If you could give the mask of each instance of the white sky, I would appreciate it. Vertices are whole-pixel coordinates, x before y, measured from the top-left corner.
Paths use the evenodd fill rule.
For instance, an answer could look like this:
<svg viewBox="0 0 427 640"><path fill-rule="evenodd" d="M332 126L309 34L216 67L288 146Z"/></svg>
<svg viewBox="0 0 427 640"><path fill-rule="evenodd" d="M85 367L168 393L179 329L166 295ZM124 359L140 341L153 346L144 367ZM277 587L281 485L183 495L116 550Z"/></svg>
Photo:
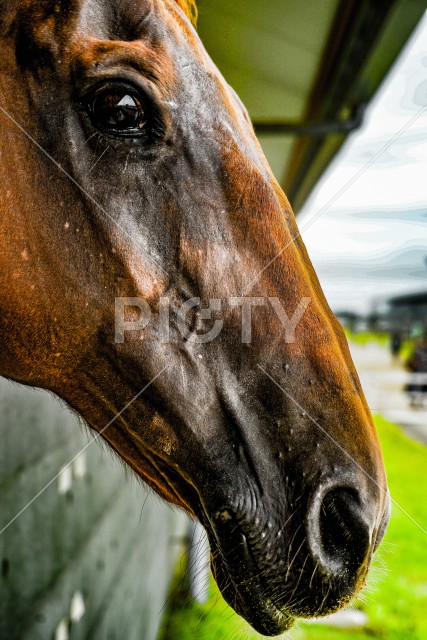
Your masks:
<svg viewBox="0 0 427 640"><path fill-rule="evenodd" d="M427 289L427 12L366 112L365 124L349 138L306 204L298 219L300 230L329 302L334 310L349 309L368 312L374 303L395 294Z"/></svg>

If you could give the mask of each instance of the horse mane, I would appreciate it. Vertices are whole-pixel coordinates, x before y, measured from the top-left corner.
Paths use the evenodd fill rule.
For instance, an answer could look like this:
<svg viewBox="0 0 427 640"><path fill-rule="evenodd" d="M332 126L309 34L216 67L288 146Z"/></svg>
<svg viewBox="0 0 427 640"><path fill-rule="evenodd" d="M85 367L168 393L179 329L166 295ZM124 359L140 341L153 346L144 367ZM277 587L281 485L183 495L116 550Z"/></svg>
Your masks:
<svg viewBox="0 0 427 640"><path fill-rule="evenodd" d="M194 25L196 25L198 14L197 6L196 4L196 0L175 0L179 6L184 12Z"/></svg>

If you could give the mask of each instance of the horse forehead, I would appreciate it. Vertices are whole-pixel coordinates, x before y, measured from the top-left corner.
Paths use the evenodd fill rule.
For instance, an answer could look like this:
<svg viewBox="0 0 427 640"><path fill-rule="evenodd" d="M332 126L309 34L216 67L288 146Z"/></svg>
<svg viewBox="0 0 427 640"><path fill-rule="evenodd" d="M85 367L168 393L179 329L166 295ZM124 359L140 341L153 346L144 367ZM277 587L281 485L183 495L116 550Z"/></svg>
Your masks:
<svg viewBox="0 0 427 640"><path fill-rule="evenodd" d="M59 61L64 70L68 64L73 64L75 58L86 49L94 49L94 56L98 50L91 45L111 42L113 44L131 45L140 42L146 47L146 51L158 58L165 70L172 65L178 69L183 61L184 66L206 67L212 73L213 65L189 20L176 0L23 0L13 20L17 58L20 67L33 68L45 63L55 67ZM45 54L50 55L50 59Z"/></svg>
<svg viewBox="0 0 427 640"><path fill-rule="evenodd" d="M42 26L48 25L54 27L57 38L64 38L64 33L77 31L90 36L108 39L116 39L131 40L137 38L138 32L149 15L159 13L154 11L155 5L162 5L156 0L32 0L31 2L25 1L18 4L18 22L20 18L28 29L35 31Z"/></svg>
<svg viewBox="0 0 427 640"><path fill-rule="evenodd" d="M152 23L157 13L153 11L156 1L152 0L79 0L80 7L78 25L79 31L97 37L124 40L133 40L138 38L144 25L148 24L147 17L152 17Z"/></svg>

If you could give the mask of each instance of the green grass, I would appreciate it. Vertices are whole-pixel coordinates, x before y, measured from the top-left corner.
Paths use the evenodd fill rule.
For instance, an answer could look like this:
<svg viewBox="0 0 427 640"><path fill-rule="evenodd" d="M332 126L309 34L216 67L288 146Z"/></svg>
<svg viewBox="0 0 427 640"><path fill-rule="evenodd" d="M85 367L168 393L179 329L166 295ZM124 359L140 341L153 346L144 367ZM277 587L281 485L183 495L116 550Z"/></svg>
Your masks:
<svg viewBox="0 0 427 640"><path fill-rule="evenodd" d="M355 333L349 330L350 329L345 329L345 332L347 339L352 341L359 345L364 346L369 343L374 342L380 344L381 346L388 347L390 343L390 334L386 332L378 332L370 331Z"/></svg>
<svg viewBox="0 0 427 640"><path fill-rule="evenodd" d="M414 351L415 347L415 341L412 339L408 339L403 342L399 352L399 355L402 361L402 362L406 363L412 355Z"/></svg>
<svg viewBox="0 0 427 640"><path fill-rule="evenodd" d="M365 346L370 343L375 343L390 350L391 338L390 334L386 332L375 332L375 331L355 333L345 328L345 333L348 340L362 346ZM404 339L401 345L399 352L399 357L403 363L407 362L414 350L416 342L414 338Z"/></svg>
<svg viewBox="0 0 427 640"><path fill-rule="evenodd" d="M394 503L392 517L384 542L377 553L369 585L356 605L360 609L364 610L369 617L369 624L361 630L339 630L329 627L301 624L283 637L293 640L366 640L374 638L386 640L427 640L427 535ZM215 585L211 584L211 598L208 604L202 606L189 601L182 586L182 572L178 572L161 640L253 640L260 637L225 605ZM427 452L426 448L407 439L398 428L377 416L376 422L382 442L392 496L420 526L427 530Z"/></svg>

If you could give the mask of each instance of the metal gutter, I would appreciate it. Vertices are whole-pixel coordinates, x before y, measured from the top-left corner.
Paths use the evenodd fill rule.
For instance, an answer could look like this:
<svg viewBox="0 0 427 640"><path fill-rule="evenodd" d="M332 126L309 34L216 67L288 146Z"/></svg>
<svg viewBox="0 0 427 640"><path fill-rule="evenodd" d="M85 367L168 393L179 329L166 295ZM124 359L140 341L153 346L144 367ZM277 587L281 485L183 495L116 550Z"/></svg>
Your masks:
<svg viewBox="0 0 427 640"><path fill-rule="evenodd" d="M350 117L335 120L316 122L312 122L308 121L304 122L293 121L261 122L254 122L254 127L257 134L306 136L315 137L333 134L347 134L357 129L362 125L365 108L365 104L361 104L354 108L353 112Z"/></svg>

